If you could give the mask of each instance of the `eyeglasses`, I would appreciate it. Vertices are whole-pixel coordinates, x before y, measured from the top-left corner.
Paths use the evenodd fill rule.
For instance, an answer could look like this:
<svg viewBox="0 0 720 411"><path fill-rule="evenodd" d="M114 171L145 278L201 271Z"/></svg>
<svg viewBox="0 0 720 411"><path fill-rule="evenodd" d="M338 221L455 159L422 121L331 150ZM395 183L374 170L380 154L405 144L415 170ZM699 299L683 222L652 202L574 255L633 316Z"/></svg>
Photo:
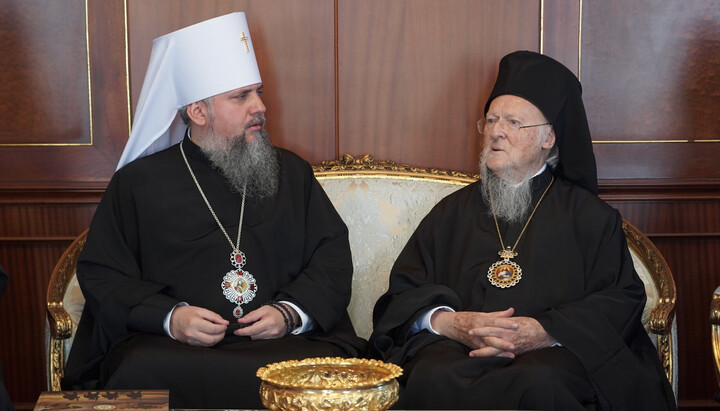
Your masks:
<svg viewBox="0 0 720 411"><path fill-rule="evenodd" d="M552 125L552 123L548 122L540 124L527 125L523 125L516 120L510 120L490 118L491 119L482 119L478 120L477 125L478 130L480 134L484 134L497 125L501 126L504 130L514 132L518 132L522 129L542 126L547 125Z"/></svg>

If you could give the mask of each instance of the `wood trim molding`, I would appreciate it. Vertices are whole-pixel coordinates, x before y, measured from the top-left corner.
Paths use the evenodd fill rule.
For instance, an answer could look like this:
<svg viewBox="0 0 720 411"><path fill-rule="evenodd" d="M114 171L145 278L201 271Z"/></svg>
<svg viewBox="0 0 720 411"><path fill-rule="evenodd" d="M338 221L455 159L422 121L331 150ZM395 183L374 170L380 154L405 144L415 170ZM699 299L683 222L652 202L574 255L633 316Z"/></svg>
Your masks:
<svg viewBox="0 0 720 411"><path fill-rule="evenodd" d="M0 206L19 205L78 205L99 204L100 201L105 191L105 187L85 188L68 188L18 189L0 189Z"/></svg>
<svg viewBox="0 0 720 411"><path fill-rule="evenodd" d="M599 180L599 196L604 200L609 202L628 201L684 201L707 200L720 200L720 179L646 179L611 180Z"/></svg>
<svg viewBox="0 0 720 411"><path fill-rule="evenodd" d="M599 194L602 199L609 202L638 201L673 201L720 200L720 180L671 180L667 179L659 180L635 180L599 180ZM54 187L0 189L0 205L41 204L71 205L76 204L98 204L105 190L105 185L99 186L94 184L89 186L69 187L62 188Z"/></svg>

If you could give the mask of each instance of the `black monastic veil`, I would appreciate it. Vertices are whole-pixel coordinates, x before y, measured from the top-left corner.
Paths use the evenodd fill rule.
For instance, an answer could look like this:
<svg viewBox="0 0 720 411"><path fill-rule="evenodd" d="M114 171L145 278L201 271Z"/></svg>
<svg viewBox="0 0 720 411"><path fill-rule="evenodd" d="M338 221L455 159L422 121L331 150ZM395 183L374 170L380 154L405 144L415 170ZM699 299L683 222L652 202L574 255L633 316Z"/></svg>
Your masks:
<svg viewBox="0 0 720 411"><path fill-rule="evenodd" d="M547 169L532 180L533 205L555 175L555 180L516 248L515 262L522 268L522 279L513 287L501 289L488 283L487 270L499 257L500 243L492 215L482 197L479 181L445 198L426 216L408 242L391 271L389 290L377 301L373 316L374 330L369 343L371 355L404 367L399 408L415 409L583 409L594 406L606 410L651 410L676 409L673 393L663 371L655 349L640 322L645 300L644 286L635 271L622 228L622 215L597 197L597 177L591 139L577 78L559 62L534 52L514 52L501 60L497 82L485 107L498 95L520 96L538 107L553 125L560 158L556 170ZM457 311L492 312L514 307L516 316L534 317L560 345L528 352L513 359L469 357L469 347L426 330L410 335L410 327L421 315L438 306L448 306ZM513 225L500 223L501 236L513 244L525 221Z"/></svg>

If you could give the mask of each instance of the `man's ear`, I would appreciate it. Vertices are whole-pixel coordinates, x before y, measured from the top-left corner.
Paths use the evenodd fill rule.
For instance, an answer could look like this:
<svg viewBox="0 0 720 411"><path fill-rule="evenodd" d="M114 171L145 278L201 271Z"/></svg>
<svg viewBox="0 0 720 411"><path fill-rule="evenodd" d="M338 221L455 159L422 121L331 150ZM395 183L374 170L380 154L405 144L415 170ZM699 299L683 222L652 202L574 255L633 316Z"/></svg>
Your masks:
<svg viewBox="0 0 720 411"><path fill-rule="evenodd" d="M551 127L550 131L544 136L542 147L544 149L550 149L555 145L555 141L556 139L554 129Z"/></svg>
<svg viewBox="0 0 720 411"><path fill-rule="evenodd" d="M198 101L190 104L187 107L187 114L191 122L201 127L203 127L210 123L210 115L209 110L206 103L202 101Z"/></svg>

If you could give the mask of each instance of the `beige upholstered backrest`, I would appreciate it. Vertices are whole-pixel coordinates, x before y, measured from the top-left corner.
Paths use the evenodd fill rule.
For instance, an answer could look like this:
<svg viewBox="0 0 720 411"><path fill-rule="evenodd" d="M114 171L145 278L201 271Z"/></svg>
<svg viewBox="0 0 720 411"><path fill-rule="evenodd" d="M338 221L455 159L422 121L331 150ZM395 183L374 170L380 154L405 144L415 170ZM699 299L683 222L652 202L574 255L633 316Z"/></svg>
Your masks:
<svg viewBox="0 0 720 411"><path fill-rule="evenodd" d="M366 339L372 331L372 310L377 299L387 289L390 270L396 258L421 220L439 200L477 179L477 176L456 172L399 165L389 161L376 161L370 156L358 158L347 155L338 161L324 162L314 168L315 174L349 229L349 237L354 266L352 298L348 310L357 333ZM655 247L639 230L626 222L623 226L637 271L645 284L648 298L642 321L657 347L667 374L677 394L677 361L676 328L674 314L675 292L674 283L667 265ZM59 390L59 382L83 306L84 300L75 276L76 259L84 243L85 232L68 249L54 271L48 290L48 389Z"/></svg>
<svg viewBox="0 0 720 411"><path fill-rule="evenodd" d="M354 265L353 292L348 310L356 331L362 338L368 338L372 331L372 312L375 302L388 288L389 273L396 258L421 220L439 200L477 179L468 175L405 167L389 162L374 162L370 156L356 160L345 157L345 162L327 162L315 168L315 174L349 229L349 237Z"/></svg>

